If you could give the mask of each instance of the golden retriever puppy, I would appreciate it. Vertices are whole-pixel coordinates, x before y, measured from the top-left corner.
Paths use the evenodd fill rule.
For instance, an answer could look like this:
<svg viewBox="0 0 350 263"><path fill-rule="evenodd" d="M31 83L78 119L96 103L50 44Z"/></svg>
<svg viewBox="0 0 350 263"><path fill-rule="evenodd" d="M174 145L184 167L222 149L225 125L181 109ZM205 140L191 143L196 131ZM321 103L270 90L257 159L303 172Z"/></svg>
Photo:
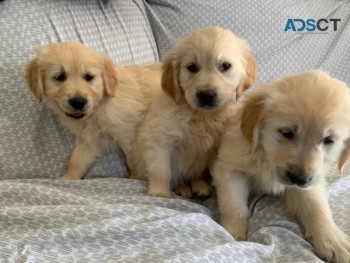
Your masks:
<svg viewBox="0 0 350 263"><path fill-rule="evenodd" d="M148 179L149 183L148 194L152 196L171 197L171 188L176 188L176 193L185 197L191 197L193 193L199 196L207 196L210 192L210 187L201 177L206 168L210 167L226 121L231 114L237 96L255 83L257 74L256 65L246 41L235 36L231 31L220 28L203 28L195 31L189 36L179 41L166 57L163 63L162 90L150 108L140 129L132 151L131 166L136 169L131 171L133 178Z"/></svg>
<svg viewBox="0 0 350 263"><path fill-rule="evenodd" d="M247 203L250 192L280 195L285 199L287 207L291 214L295 216L305 230L305 235L314 246L319 256L329 261L342 262L349 262L350 238L335 225L328 204L325 177L331 165L338 161L338 166L341 171L350 154L350 99L349 90L345 83L333 78L321 71L316 70L293 76L286 77L246 93L234 116L228 123L223 136L217 159L212 170L213 182L217 190L221 223L232 235L237 240L245 240L246 236L249 214Z"/></svg>
<svg viewBox="0 0 350 263"><path fill-rule="evenodd" d="M78 42L53 44L43 47L39 51L37 57L30 62L26 70L26 80L31 90L39 102L46 100L47 104L58 116L59 120L75 137L74 147L66 173L59 179L81 179L85 174L95 159L104 152L114 150L118 147L123 151L127 159L129 158L131 145L135 137L136 130L144 115L145 111L154 99L156 90L160 90L161 74L161 64L156 64L148 66L133 66L123 67L114 65L110 58L106 55L91 49Z"/></svg>

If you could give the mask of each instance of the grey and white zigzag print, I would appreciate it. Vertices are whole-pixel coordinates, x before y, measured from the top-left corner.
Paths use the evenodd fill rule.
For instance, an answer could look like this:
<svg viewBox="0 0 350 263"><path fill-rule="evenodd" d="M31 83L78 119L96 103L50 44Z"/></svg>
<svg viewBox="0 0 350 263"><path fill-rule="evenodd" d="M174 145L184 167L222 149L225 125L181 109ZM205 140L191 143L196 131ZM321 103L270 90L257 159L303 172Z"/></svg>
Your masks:
<svg viewBox="0 0 350 263"><path fill-rule="evenodd" d="M117 178L101 178L69 182L50 179L10 180L0 182L0 256L0 262L130 262L321 262L311 245L303 238L302 231L294 219L289 216L282 202L275 198L267 197L257 198L249 225L248 242L237 242L219 225L212 218L216 219L217 209L214 197L204 201L198 200L194 202L180 198L165 199L146 196L147 188L146 182L137 180ZM329 198L335 221L346 233L350 233L349 209L350 205L350 175L330 182Z"/></svg>

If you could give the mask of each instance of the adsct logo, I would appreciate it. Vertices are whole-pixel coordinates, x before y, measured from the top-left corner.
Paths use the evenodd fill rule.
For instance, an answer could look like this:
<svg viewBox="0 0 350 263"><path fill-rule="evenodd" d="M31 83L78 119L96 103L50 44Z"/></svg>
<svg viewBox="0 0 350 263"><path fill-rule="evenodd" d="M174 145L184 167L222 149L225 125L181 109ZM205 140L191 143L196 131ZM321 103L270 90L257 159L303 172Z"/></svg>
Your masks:
<svg viewBox="0 0 350 263"><path fill-rule="evenodd" d="M337 31L338 29L338 25L341 21L341 19L337 18L333 18L329 19L323 18L317 20L315 19L305 19L295 18L293 19L291 18L287 20L284 31L286 32L291 31L299 33L327 33L327 31Z"/></svg>

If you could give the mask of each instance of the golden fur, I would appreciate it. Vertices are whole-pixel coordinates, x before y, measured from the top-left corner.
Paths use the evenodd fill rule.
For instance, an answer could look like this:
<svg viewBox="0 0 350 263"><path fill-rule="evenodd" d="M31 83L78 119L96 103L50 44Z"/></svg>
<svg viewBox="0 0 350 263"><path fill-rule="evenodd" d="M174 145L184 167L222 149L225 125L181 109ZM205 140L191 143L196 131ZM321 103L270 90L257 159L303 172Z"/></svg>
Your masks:
<svg viewBox="0 0 350 263"><path fill-rule="evenodd" d="M210 194L210 186L201 179L204 170L210 166L215 154L224 125L231 113L237 96L256 82L257 68L246 41L235 36L231 31L220 28L204 28L195 31L189 36L179 41L166 57L163 63L162 89L149 111L140 129L132 151L131 166L135 168L132 172L132 178L149 179L149 189L148 194L152 196L171 197L171 188L176 188L176 193L186 197L191 197L192 193L202 196Z"/></svg>
<svg viewBox="0 0 350 263"><path fill-rule="evenodd" d="M66 43L54 44L40 48L37 57L28 64L26 71L26 80L31 90L40 103L44 98L47 104L58 116L59 120L75 137L75 143L67 171L60 179L81 179L85 174L93 161L105 151L114 150L119 146L128 159L137 128L143 117L145 111L154 99L156 90L160 90L161 72L161 65L157 64L144 67L140 66L130 66L126 67L116 66L107 55L93 50L79 43ZM86 99L86 104L83 109L76 109L69 103L72 98Z"/></svg>
<svg viewBox="0 0 350 263"><path fill-rule="evenodd" d="M217 159L212 169L213 181L217 190L221 223L237 240L246 240L249 213L247 203L249 192L258 192L282 196L286 201L287 208L298 220L305 230L306 236L314 246L318 255L327 260L333 260L337 262L349 262L350 238L336 226L333 220L327 199L325 177L331 165L338 162L340 172L350 155L350 99L349 90L345 83L335 79L321 71L312 71L302 74L288 77L260 87L245 94L242 99L233 118L229 121L223 136Z"/></svg>

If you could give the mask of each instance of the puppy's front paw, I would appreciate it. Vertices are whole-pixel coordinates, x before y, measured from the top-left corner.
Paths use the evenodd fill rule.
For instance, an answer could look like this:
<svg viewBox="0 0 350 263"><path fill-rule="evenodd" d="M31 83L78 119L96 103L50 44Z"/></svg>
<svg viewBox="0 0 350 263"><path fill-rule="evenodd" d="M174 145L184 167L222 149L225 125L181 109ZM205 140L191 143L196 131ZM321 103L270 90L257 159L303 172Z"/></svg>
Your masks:
<svg viewBox="0 0 350 263"><path fill-rule="evenodd" d="M184 184L183 184L176 187L175 192L178 195L185 198L192 198L192 191L190 187Z"/></svg>
<svg viewBox="0 0 350 263"><path fill-rule="evenodd" d="M308 237L315 248L317 254L328 262L345 263L350 263L350 237L343 233L340 229L337 228L332 231L327 231L327 234L319 232L319 234L315 234L312 236Z"/></svg>
<svg viewBox="0 0 350 263"><path fill-rule="evenodd" d="M191 182L191 186L193 194L194 194L199 197L206 197L210 196L211 191L211 187L206 181L202 180L198 180Z"/></svg>
<svg viewBox="0 0 350 263"><path fill-rule="evenodd" d="M247 219L243 218L236 218L232 220L228 219L221 220L221 224L233 237L236 241L243 241L247 240L247 232L248 224Z"/></svg>

